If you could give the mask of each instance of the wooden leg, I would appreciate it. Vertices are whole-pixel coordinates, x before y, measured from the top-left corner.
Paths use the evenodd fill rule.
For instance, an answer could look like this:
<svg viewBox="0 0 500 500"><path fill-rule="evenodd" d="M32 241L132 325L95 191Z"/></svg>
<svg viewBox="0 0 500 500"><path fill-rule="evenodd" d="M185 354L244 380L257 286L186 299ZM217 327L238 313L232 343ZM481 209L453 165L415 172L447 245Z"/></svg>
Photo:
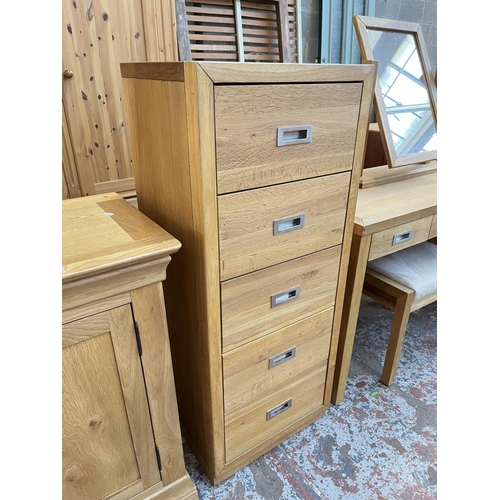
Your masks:
<svg viewBox="0 0 500 500"><path fill-rule="evenodd" d="M358 316L369 252L371 241L371 234L361 237L357 235L353 235L350 258L349 262L342 318L339 337L339 341L333 386L331 402L336 405L343 401L347 382Z"/></svg>
<svg viewBox="0 0 500 500"><path fill-rule="evenodd" d="M389 387L395 380L401 354L403 343L405 336L411 307L414 295L413 290L411 293L405 294L396 299L396 304L394 310L394 317L392 323L388 346L385 358L383 370L381 378L381 382Z"/></svg>

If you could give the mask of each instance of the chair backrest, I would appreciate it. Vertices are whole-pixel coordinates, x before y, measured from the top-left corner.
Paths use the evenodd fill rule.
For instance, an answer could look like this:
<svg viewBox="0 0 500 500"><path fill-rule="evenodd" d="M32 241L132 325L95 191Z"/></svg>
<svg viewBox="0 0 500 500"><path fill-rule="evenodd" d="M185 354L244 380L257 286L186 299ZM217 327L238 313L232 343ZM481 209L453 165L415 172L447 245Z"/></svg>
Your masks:
<svg viewBox="0 0 500 500"><path fill-rule="evenodd" d="M302 53L300 0L206 0L200 1L176 0L177 35L180 61L194 60L246 62L302 62Z"/></svg>

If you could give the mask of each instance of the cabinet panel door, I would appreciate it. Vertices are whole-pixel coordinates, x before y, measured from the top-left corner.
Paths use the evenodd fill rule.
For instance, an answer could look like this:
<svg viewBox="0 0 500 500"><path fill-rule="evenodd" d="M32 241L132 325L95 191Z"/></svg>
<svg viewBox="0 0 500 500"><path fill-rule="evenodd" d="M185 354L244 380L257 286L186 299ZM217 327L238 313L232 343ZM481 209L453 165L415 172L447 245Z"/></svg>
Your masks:
<svg viewBox="0 0 500 500"><path fill-rule="evenodd" d="M156 458L155 446L140 359L137 346L131 308L127 305L73 322L63 326L62 375L62 479L63 497L67 500L84 500L105 498L119 491L137 494L161 481Z"/></svg>

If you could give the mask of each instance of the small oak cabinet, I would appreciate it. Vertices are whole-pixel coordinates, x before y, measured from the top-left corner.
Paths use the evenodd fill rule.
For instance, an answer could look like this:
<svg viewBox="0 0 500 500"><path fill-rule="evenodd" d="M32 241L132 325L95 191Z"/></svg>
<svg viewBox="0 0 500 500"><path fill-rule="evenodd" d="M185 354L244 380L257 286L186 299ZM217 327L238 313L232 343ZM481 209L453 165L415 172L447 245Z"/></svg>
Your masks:
<svg viewBox="0 0 500 500"><path fill-rule="evenodd" d="M180 248L180 243L115 193L62 201L63 237L62 296L62 491L64 500L198 499L196 489L185 469L177 408L162 286L170 256Z"/></svg>

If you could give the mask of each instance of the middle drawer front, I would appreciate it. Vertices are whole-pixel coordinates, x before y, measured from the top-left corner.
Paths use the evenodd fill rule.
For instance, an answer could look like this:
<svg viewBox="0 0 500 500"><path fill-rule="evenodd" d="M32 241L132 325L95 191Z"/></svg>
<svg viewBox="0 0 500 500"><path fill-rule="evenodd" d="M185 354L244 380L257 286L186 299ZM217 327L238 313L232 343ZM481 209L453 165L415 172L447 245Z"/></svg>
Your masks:
<svg viewBox="0 0 500 500"><path fill-rule="evenodd" d="M333 307L268 335L223 355L224 402L225 412L229 411L286 381L304 371L327 359L329 352L333 319Z"/></svg>
<svg viewBox="0 0 500 500"><path fill-rule="evenodd" d="M303 417L322 406L324 397L327 360L309 370L291 379L286 383L269 392L264 395L225 414L226 461L228 462L254 447L258 445Z"/></svg>
<svg viewBox="0 0 500 500"><path fill-rule="evenodd" d="M226 352L334 305L337 285L341 249L341 245L334 247L225 282L221 284L222 336L223 352Z"/></svg>
<svg viewBox="0 0 500 500"><path fill-rule="evenodd" d="M350 172L337 174L227 195L218 196L220 259L220 275L222 281L254 271L342 243L350 178Z"/></svg>

